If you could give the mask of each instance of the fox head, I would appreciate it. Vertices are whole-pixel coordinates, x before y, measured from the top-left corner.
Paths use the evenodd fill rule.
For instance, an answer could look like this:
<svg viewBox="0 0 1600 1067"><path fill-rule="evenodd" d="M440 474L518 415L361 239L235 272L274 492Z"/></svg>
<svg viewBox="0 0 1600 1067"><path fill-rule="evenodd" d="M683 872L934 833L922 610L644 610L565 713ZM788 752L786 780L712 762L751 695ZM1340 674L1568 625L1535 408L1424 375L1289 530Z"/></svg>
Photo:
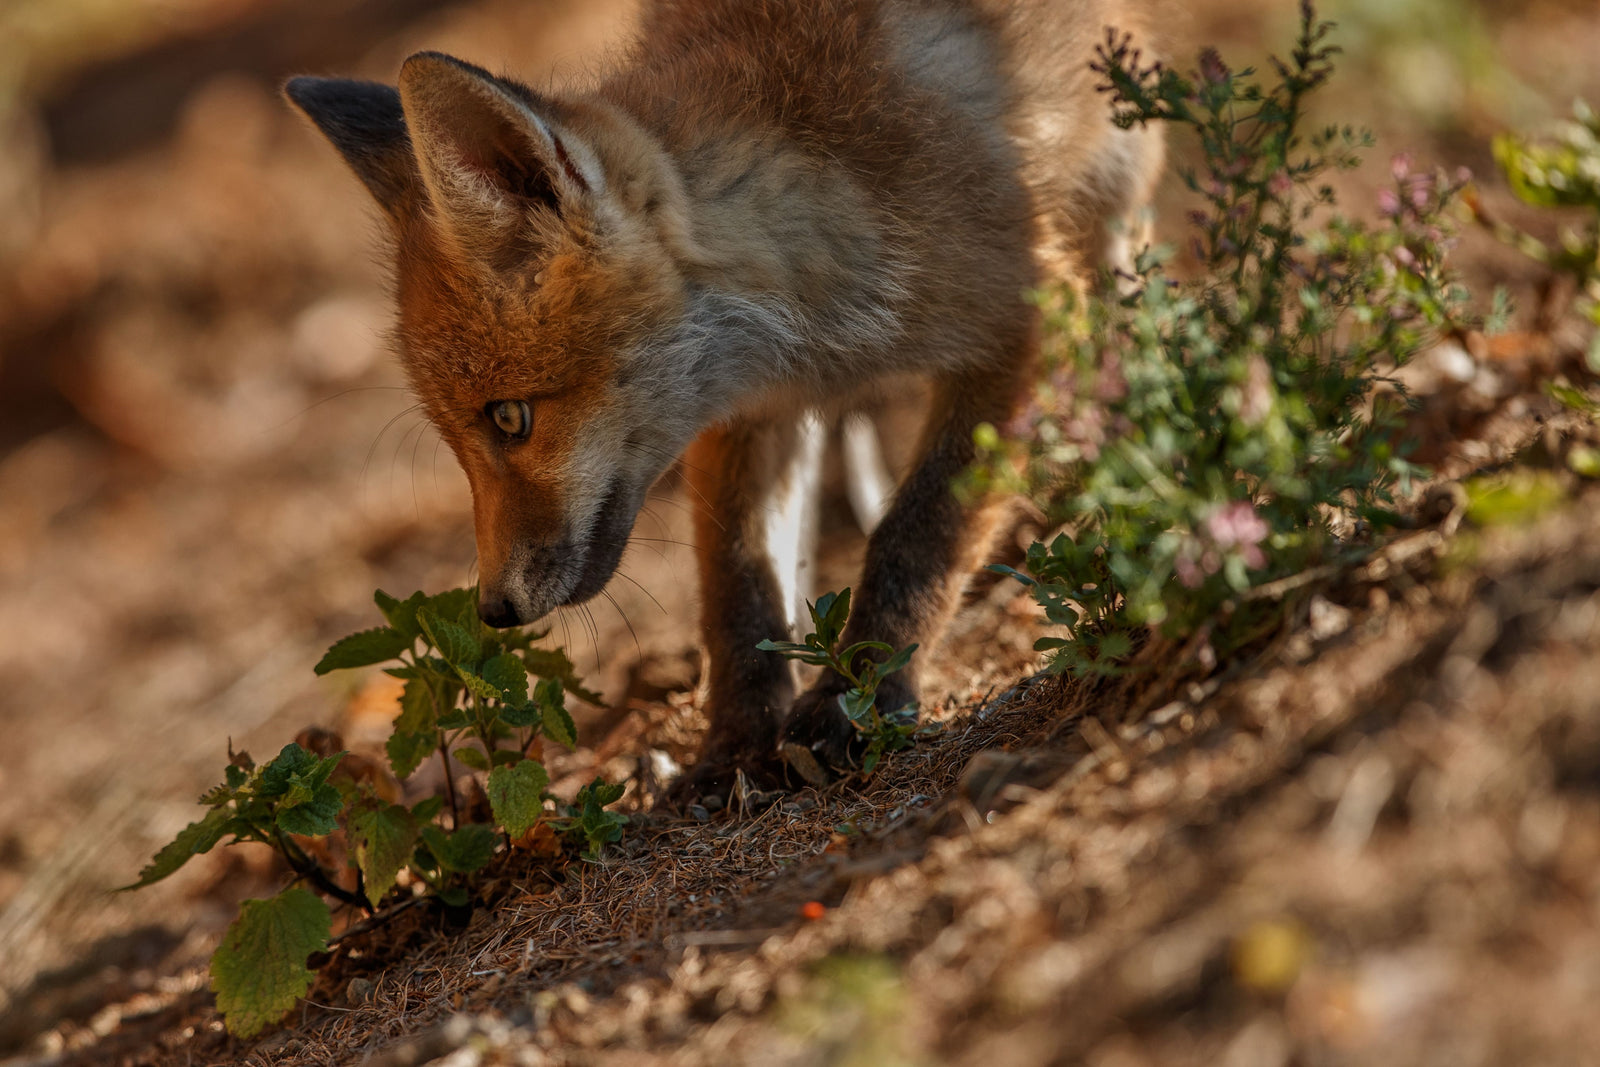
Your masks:
<svg viewBox="0 0 1600 1067"><path fill-rule="evenodd" d="M694 260L682 180L664 151L621 111L596 101L556 101L440 53L420 53L405 61L397 88L369 82L301 77L289 81L286 92L333 143L394 224L401 359L418 399L466 473L473 495L480 574L480 615L493 626L525 623L598 594L617 566L646 492L704 423L707 397L682 368L673 340L683 334L692 287L683 266Z"/></svg>

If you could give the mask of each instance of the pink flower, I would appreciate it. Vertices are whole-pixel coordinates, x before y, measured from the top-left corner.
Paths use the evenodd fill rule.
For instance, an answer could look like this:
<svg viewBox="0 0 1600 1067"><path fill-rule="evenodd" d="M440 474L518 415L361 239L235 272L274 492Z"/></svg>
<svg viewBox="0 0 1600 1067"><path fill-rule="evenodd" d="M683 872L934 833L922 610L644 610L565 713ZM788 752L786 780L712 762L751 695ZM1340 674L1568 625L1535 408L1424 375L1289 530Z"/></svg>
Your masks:
<svg viewBox="0 0 1600 1067"><path fill-rule="evenodd" d="M1272 195L1281 199L1288 196L1293 188L1293 182L1286 171L1280 170L1269 179L1267 186L1268 190Z"/></svg>
<svg viewBox="0 0 1600 1067"><path fill-rule="evenodd" d="M1379 190L1377 194L1377 202L1380 213L1386 217L1394 217L1398 215L1400 210L1400 203L1398 195L1395 190L1385 188Z"/></svg>
<svg viewBox="0 0 1600 1067"><path fill-rule="evenodd" d="M1214 510L1205 522L1205 531L1210 540L1223 550L1236 548L1247 565L1253 569L1265 566L1266 558L1259 545L1270 532L1268 525L1257 513L1250 501L1236 501Z"/></svg>
<svg viewBox="0 0 1600 1067"><path fill-rule="evenodd" d="M1215 48L1207 48L1199 55L1199 72L1203 80L1210 85L1219 85L1229 77L1229 69L1223 61Z"/></svg>
<svg viewBox="0 0 1600 1067"><path fill-rule="evenodd" d="M1410 173L1411 163L1409 154L1401 153L1393 157L1391 161L1391 174L1397 183L1404 181Z"/></svg>
<svg viewBox="0 0 1600 1067"><path fill-rule="evenodd" d="M1434 190L1434 182L1431 176L1425 175L1419 175L1409 183L1409 194L1412 207L1420 212L1428 207L1432 199Z"/></svg>
<svg viewBox="0 0 1600 1067"><path fill-rule="evenodd" d="M1179 582L1189 589L1195 589L1200 587L1204 580L1204 575L1194 560L1187 555L1181 554L1175 559L1175 569Z"/></svg>

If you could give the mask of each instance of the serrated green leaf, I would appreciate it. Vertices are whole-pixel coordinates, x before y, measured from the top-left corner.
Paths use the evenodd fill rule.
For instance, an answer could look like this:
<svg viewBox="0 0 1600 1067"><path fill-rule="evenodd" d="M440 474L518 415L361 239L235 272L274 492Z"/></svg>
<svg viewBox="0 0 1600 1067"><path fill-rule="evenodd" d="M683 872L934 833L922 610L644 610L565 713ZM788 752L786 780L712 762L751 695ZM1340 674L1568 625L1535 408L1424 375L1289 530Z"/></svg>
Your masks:
<svg viewBox="0 0 1600 1067"><path fill-rule="evenodd" d="M332 785L325 782L315 786L309 798L303 802L289 806L281 806L276 813L276 824L286 832L306 836L321 836L332 832L337 826L337 817L343 806L343 797L338 789Z"/></svg>
<svg viewBox="0 0 1600 1067"><path fill-rule="evenodd" d="M266 900L245 900L237 919L228 927L211 961L212 988L229 1031L240 1038L250 1038L281 1018L307 991L316 975L305 964L311 954L327 950L332 920L327 906L319 897L304 888L294 887Z"/></svg>
<svg viewBox="0 0 1600 1067"><path fill-rule="evenodd" d="M425 681L417 677L407 681L403 689L400 701L400 712L394 722L394 731L419 734L431 732L437 726L437 719L434 695Z"/></svg>
<svg viewBox="0 0 1600 1067"><path fill-rule="evenodd" d="M497 749L490 755L491 765L496 766L509 766L521 761L525 758L522 753L513 749Z"/></svg>
<svg viewBox="0 0 1600 1067"><path fill-rule="evenodd" d="M558 704L541 704L542 729L545 735L570 750L576 749L576 729L574 721L564 707Z"/></svg>
<svg viewBox="0 0 1600 1067"><path fill-rule="evenodd" d="M597 810L621 799L627 789L623 783L608 783L602 778L597 776L591 783L581 788L577 798L580 805L586 806L592 803Z"/></svg>
<svg viewBox="0 0 1600 1067"><path fill-rule="evenodd" d="M562 649L545 649L529 648L521 654L530 672L541 678L559 679L566 691L590 704L598 706L604 704L601 695L585 688L580 683L576 669Z"/></svg>
<svg viewBox="0 0 1600 1067"><path fill-rule="evenodd" d="M524 728L540 722L542 717L542 710L538 702L529 700L516 705L506 705L501 708L499 714L499 720L507 726L517 728Z"/></svg>
<svg viewBox="0 0 1600 1067"><path fill-rule="evenodd" d="M465 668L457 668L457 674L468 691L484 700L501 700L501 693L497 688L485 679L472 671Z"/></svg>
<svg viewBox="0 0 1600 1067"><path fill-rule="evenodd" d="M444 804L444 798L436 795L425 798L412 806L411 811L414 818L418 823L428 822L438 815L442 811Z"/></svg>
<svg viewBox="0 0 1600 1067"><path fill-rule="evenodd" d="M564 706L564 689L557 679L542 679L534 688L534 698L539 707L540 723L545 734L571 750L576 747L576 726Z"/></svg>
<svg viewBox="0 0 1600 1067"><path fill-rule="evenodd" d="M363 667L392 660L411 648L413 640L391 627L382 627L355 633L341 639L331 646L314 668L316 675L323 675L335 670Z"/></svg>
<svg viewBox="0 0 1600 1067"><path fill-rule="evenodd" d="M577 797L579 812L577 827L584 835L588 845L583 854L585 859L598 860L605 844L619 840L628 821L626 816L604 810L604 806L619 800L625 791L624 785L607 783L598 776L593 782L579 790Z"/></svg>
<svg viewBox="0 0 1600 1067"><path fill-rule="evenodd" d="M473 725L473 718L467 709L459 707L453 707L439 717L438 724L441 729L450 730L457 730Z"/></svg>
<svg viewBox="0 0 1600 1067"><path fill-rule="evenodd" d="M199 798L199 804L209 807L215 807L227 803L235 797L238 788L225 783L213 787Z"/></svg>
<svg viewBox="0 0 1600 1067"><path fill-rule="evenodd" d="M289 781L287 791L278 798L278 805L280 809L286 810L308 802L312 799L315 788L297 776Z"/></svg>
<svg viewBox="0 0 1600 1067"><path fill-rule="evenodd" d="M234 811L227 807L213 807L207 814L178 833L173 841L158 851L149 864L142 869L137 882L121 887L119 891L141 888L162 880L181 868L192 856L208 852L227 834L234 831Z"/></svg>
<svg viewBox="0 0 1600 1067"><path fill-rule="evenodd" d="M290 742L280 751L279 755L262 767L257 795L267 798L283 797L296 784L304 785L304 777L315 770L320 762L319 758L296 743Z"/></svg>
<svg viewBox="0 0 1600 1067"><path fill-rule="evenodd" d="M425 595L421 591L414 592L402 602L378 589L374 595L375 602L391 627L412 641L423 634L416 618L417 609L427 601Z"/></svg>
<svg viewBox="0 0 1600 1067"><path fill-rule="evenodd" d="M475 633L479 625L477 612L478 592L475 587L463 587L444 591L426 598L425 605L428 610L439 617L450 621L466 629L471 633Z"/></svg>
<svg viewBox="0 0 1600 1067"><path fill-rule="evenodd" d="M481 652L479 639L457 623L439 615L426 607L418 609L417 617L426 637L446 662L453 667L475 667Z"/></svg>
<svg viewBox="0 0 1600 1067"><path fill-rule="evenodd" d="M496 819L507 832L514 837L520 836L537 823L543 813L543 794L548 784L548 775L542 764L533 759L525 759L513 765L496 767L491 771L488 782L488 795Z"/></svg>
<svg viewBox="0 0 1600 1067"><path fill-rule="evenodd" d="M452 686L457 685L453 666L436 655L424 654L417 658L417 667L423 677L447 683Z"/></svg>
<svg viewBox="0 0 1600 1067"><path fill-rule="evenodd" d="M288 832L314 836L331 832L343 801L337 788L327 785L327 779L346 753L341 752L329 757L320 758L291 742L276 758L263 767L256 793L260 798L277 801L275 817L279 826Z"/></svg>
<svg viewBox="0 0 1600 1067"><path fill-rule="evenodd" d="M497 690L499 698L508 704L520 704L528 699L528 674L526 665L522 659L514 655L503 653L486 660L481 671L483 679Z"/></svg>
<svg viewBox="0 0 1600 1067"><path fill-rule="evenodd" d="M450 834L445 834L439 827L429 824L421 826L420 837L441 868L458 873L472 873L487 864L492 857L498 841L498 835L492 826L474 823L464 825Z"/></svg>
<svg viewBox="0 0 1600 1067"><path fill-rule="evenodd" d="M386 752L395 776L403 780L409 777L437 747L437 733L421 734L402 733L397 731L386 742Z"/></svg>
<svg viewBox="0 0 1600 1067"><path fill-rule="evenodd" d="M476 770L487 770L489 766L488 758L481 750L468 746L462 746L453 750L451 754L454 758L466 766Z"/></svg>
<svg viewBox="0 0 1600 1067"><path fill-rule="evenodd" d="M347 754L347 751L341 751L330 756L321 758L316 766L310 773L306 775L306 779L315 786L320 786L328 780L332 773Z"/></svg>
<svg viewBox="0 0 1600 1067"><path fill-rule="evenodd" d="M349 832L356 865L362 874L364 893L375 907L394 885L398 871L406 865L419 839L419 829L413 812L400 805L367 800L354 807L349 818Z"/></svg>

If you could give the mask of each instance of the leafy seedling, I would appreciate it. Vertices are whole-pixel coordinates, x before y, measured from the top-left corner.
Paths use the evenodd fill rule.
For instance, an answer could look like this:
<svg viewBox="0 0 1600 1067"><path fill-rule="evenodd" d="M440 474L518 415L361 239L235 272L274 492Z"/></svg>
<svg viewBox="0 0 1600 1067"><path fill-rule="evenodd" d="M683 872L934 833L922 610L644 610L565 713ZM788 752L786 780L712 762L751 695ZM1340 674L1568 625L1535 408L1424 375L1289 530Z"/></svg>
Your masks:
<svg viewBox="0 0 1600 1067"><path fill-rule="evenodd" d="M598 861L606 845L620 840L628 820L625 815L604 809L622 798L626 788L621 784L607 783L598 776L594 781L580 789L575 798L575 803L566 807L567 817L561 821L560 828L584 842L582 857L587 860Z"/></svg>
<svg viewBox="0 0 1600 1067"><path fill-rule="evenodd" d="M336 641L316 666L316 673L377 666L405 682L387 750L395 778L405 780L431 755L442 760L447 794L407 806L379 796L373 784L339 771L345 752L323 757L292 743L260 767L244 754L231 755L223 782L200 798L208 811L156 854L129 890L159 881L220 844L261 843L277 851L294 875L294 883L272 898L246 902L212 959L212 982L226 1025L237 1036L251 1037L280 1018L306 992L315 976L307 961L327 947L333 916L327 900L373 913L386 900L406 892L432 894L449 909L470 909L479 878L505 840L526 834L544 820L577 827L588 859L621 837L625 817L604 809L621 797L624 787L597 780L582 792L569 820L547 809L548 772L532 753L543 737L572 749L576 744L576 726L564 703L567 695L597 703L561 650L533 647L544 634L488 629L478 620L475 589L457 589L430 596L417 592L402 600L379 591L374 598L387 624ZM463 823L453 787L452 761L484 773L494 824ZM357 884L353 892L302 843L342 831Z"/></svg>
<svg viewBox="0 0 1600 1067"><path fill-rule="evenodd" d="M879 686L885 678L907 667L918 646L914 644L898 650L886 642L860 641L840 648L850 608L851 591L847 588L838 593L825 593L808 606L814 629L800 642L763 640L755 647L810 665L825 667L850 686L837 697L838 706L867 744L862 763L864 772L871 774L885 753L909 748L918 732L916 703L887 711L879 708L877 700ZM884 655L883 660L872 658L873 654Z"/></svg>

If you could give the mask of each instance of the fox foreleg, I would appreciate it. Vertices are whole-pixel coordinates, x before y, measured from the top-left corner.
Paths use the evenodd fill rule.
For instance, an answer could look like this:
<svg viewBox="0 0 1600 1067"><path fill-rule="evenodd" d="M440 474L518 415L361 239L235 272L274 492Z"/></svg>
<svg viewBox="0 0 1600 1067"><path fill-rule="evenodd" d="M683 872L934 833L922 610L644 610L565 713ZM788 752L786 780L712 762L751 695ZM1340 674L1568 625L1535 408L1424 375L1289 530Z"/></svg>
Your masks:
<svg viewBox="0 0 1600 1067"><path fill-rule="evenodd" d="M684 804L713 794L726 798L739 769L757 784L775 785L782 765L776 759L778 728L796 693L794 669L784 658L755 648L763 638L793 638L796 617L805 613L804 598L815 533L815 503L826 427L814 412L797 417L756 416L705 431L685 454L685 469L694 501L696 544L700 573L702 637L707 651L709 733L699 762L674 787L673 800Z"/></svg>
<svg viewBox="0 0 1600 1067"><path fill-rule="evenodd" d="M1019 389L1020 370L1009 366L970 373L937 386L919 459L897 490L885 514L870 537L862 579L854 594L851 614L841 641L846 646L865 640L885 642L897 649L916 643L925 648L938 637L957 601L964 579L990 538L989 508L962 504L953 484L975 458L973 432L982 422L1002 422L1010 415ZM821 767L841 770L855 765L861 747L856 730L845 717L836 700L849 684L830 672L796 699L782 729L782 745L808 748ZM919 700L915 659L910 667L882 680L878 689L878 708L887 713Z"/></svg>

